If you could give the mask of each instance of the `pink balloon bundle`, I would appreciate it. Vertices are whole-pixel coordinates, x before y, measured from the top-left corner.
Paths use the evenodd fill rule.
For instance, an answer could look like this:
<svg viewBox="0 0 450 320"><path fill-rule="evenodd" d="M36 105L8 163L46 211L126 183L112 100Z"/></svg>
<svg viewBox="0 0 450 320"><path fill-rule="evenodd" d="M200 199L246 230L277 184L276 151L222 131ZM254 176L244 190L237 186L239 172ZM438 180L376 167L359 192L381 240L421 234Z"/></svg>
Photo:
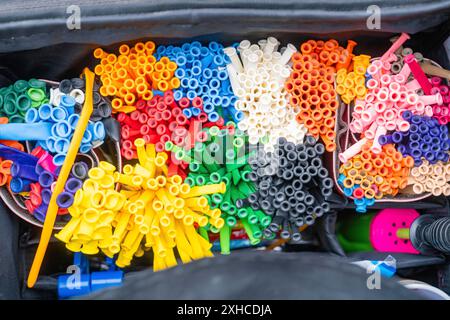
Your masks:
<svg viewBox="0 0 450 320"><path fill-rule="evenodd" d="M353 133L361 133L361 138L374 139L372 151L378 153L380 149L378 138L390 131L409 131L409 123L403 119L402 114L406 109L417 115L425 115L430 117L434 116L434 110L443 111L437 108L443 104L443 98L439 90L430 92L431 84L412 54L404 57L404 64L400 72L395 75L391 73L391 64L398 58L393 52L403 44L410 37L406 34L402 34L389 50L379 59L373 61L366 70L370 78L366 83L367 93L364 100L356 100L352 114L352 120L349 127ZM411 74L414 79L409 81ZM424 94L419 94L420 88ZM448 112L448 108L443 113Z"/></svg>
<svg viewBox="0 0 450 320"><path fill-rule="evenodd" d="M443 104L441 105L436 104L432 105L434 117L436 117L440 124L447 124L450 120L450 86L444 82L442 78L438 77L432 77L430 81L432 85L431 94L442 94Z"/></svg>

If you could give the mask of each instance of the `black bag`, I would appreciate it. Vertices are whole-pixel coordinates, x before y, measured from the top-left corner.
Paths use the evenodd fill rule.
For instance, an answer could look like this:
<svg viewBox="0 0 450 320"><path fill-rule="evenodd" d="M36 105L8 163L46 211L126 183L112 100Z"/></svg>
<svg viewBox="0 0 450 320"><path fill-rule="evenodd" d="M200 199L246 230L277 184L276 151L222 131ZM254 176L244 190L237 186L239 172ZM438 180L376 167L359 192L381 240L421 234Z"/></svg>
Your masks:
<svg viewBox="0 0 450 320"><path fill-rule="evenodd" d="M378 56L390 46L389 38L401 32L409 33L412 37L407 44L417 51L421 51L444 67L449 68L450 41L444 42L450 34L450 1L401 0L381 1L365 0L353 1L339 0L333 1L308 0L302 1L280 0L271 2L256 0L205 1L201 0L173 1L97 1L81 0L73 7L71 1L52 1L24 0L3 2L0 9L0 86L8 85L18 79L39 78L55 80L78 76L84 66L93 66L92 50L100 46L116 49L119 43L149 38L159 44L180 44L186 41L198 40L202 41L215 40L228 44L245 39L254 40L274 36L285 43L290 42L297 45L303 41L312 38L345 40L352 39L359 43L356 51ZM0 298L55 298L56 286L54 275L65 271L64 267L70 264L70 255L61 244L51 242L38 282L33 290L26 289L25 281L41 230L21 222L2 205L0 216L0 243L5 244L0 251ZM427 201L411 204L416 208L448 210L447 198L436 201ZM352 206L347 200L336 194L331 202L335 212ZM319 225L320 239L333 239L333 227ZM322 248L342 254L334 243L325 243ZM381 29L369 29L378 17ZM274 259L273 268L283 268ZM291 276L280 271L278 277ZM214 268L201 275L206 278ZM50 259L53 254L59 259ZM305 283L298 283L299 289ZM163 280L163 272L158 278Z"/></svg>

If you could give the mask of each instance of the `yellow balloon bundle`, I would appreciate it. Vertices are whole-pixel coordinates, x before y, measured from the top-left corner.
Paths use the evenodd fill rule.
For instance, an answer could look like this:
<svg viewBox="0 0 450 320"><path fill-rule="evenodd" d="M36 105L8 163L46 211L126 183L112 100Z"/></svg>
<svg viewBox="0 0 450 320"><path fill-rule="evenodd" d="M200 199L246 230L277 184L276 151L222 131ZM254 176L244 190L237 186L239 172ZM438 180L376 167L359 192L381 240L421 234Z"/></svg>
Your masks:
<svg viewBox="0 0 450 320"><path fill-rule="evenodd" d="M136 139L135 143L139 161L135 166L125 165L121 174L108 162L100 162L99 166L89 171L89 177L75 194L74 203L69 209L72 218L55 237L64 242L69 250L90 255L97 254L100 250L109 257L118 254L116 265L123 268L130 265L132 258L143 256L145 251L152 250L154 258L153 265L155 271L176 265L175 247L183 263L213 255L210 250L212 245L196 231L196 226L202 227L209 224L219 229L224 225L220 209L211 209L204 195L225 192L227 186L223 183L192 187L182 181L179 175L169 177L166 163L168 156L165 152L156 152L153 144L145 145L144 139ZM117 191L119 184L121 189Z"/></svg>
<svg viewBox="0 0 450 320"><path fill-rule="evenodd" d="M337 71L336 76L336 92L340 95L343 102L349 104L355 99L364 99L367 92L365 84L365 76L366 70L370 63L370 56L364 55L360 55L352 58L353 62L349 69L352 70L348 72L347 69L343 68Z"/></svg>

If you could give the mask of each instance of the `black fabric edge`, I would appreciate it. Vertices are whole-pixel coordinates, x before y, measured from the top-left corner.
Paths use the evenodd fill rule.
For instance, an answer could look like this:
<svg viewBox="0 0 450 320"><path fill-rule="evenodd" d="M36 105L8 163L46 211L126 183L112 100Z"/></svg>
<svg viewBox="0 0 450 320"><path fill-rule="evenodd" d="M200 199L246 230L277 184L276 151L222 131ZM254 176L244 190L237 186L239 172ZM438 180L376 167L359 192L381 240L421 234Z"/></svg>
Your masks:
<svg viewBox="0 0 450 320"><path fill-rule="evenodd" d="M107 30L109 34L116 34L116 42L135 38L151 36L184 37L188 34L199 37L206 29L209 33L224 32L239 32L244 28L247 32L267 32L312 33L320 34L355 31L367 31L366 20L369 15L366 11L368 2L361 10L355 3L357 10L343 11L330 11L323 8L325 4L320 2L316 9L264 9L256 9L251 7L231 8L214 8L176 9L163 11L147 12L145 6L129 8L118 14L108 14L108 9L102 11L106 14L100 14L96 6L82 7L81 30L69 30L66 26L67 15L62 10L55 18L55 8L47 7L48 14L40 12L34 16L32 11L15 21L14 14L10 17L11 21L0 22L0 46L2 52L8 52L33 49L65 42L72 43L84 43L95 42L104 45L113 43L112 39L101 32ZM409 5L393 6L398 2L392 1L392 7L382 7L381 29L373 32L407 32L413 34L443 23L450 17L450 1L435 3L416 3ZM91 9L93 15L88 15ZM0 10L0 21L2 16Z"/></svg>

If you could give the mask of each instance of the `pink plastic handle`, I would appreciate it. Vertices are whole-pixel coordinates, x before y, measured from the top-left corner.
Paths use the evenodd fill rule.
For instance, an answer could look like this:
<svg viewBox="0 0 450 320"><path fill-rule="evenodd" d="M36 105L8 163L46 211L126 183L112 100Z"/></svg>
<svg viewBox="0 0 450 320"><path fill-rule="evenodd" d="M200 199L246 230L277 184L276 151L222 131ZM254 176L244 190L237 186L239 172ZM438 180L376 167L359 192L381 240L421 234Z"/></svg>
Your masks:
<svg viewBox="0 0 450 320"><path fill-rule="evenodd" d="M407 79L409 76L411 72L411 71L408 64L404 64L401 70L398 74L401 75Z"/></svg>
<svg viewBox="0 0 450 320"><path fill-rule="evenodd" d="M410 55L405 56L404 61L408 64L411 71L414 77L419 83L424 92L424 94L429 95L431 91L432 87L432 86L424 72L415 58L413 54L408 54Z"/></svg>
<svg viewBox="0 0 450 320"><path fill-rule="evenodd" d="M381 60L386 60L390 58L392 54L394 54L396 50L398 50L403 44L405 42L409 39L410 39L410 36L408 34L404 33L403 32L400 36L392 45L383 55L381 58Z"/></svg>
<svg viewBox="0 0 450 320"><path fill-rule="evenodd" d="M412 80L405 85L405 88L409 91L415 91L419 89L421 88L419 87L421 87L419 82L415 79L413 80Z"/></svg>
<svg viewBox="0 0 450 320"><path fill-rule="evenodd" d="M438 105L442 105L443 101L442 97L440 93L437 93L433 95L424 95L419 97L420 100L426 105L432 105L436 104Z"/></svg>
<svg viewBox="0 0 450 320"><path fill-rule="evenodd" d="M48 153L49 152L44 152L37 162L41 167L50 172L53 174L56 172L57 166L54 165L53 160L53 156Z"/></svg>
<svg viewBox="0 0 450 320"><path fill-rule="evenodd" d="M379 142L379 138L381 135L385 135L387 133L387 129L386 128L382 126L378 126L376 131L372 146L371 145L371 150L374 154L378 154L381 153L382 149L382 148Z"/></svg>
<svg viewBox="0 0 450 320"><path fill-rule="evenodd" d="M343 163L345 163L354 156L359 153L364 145L367 141L367 140L368 139L364 138L362 139L353 145L345 151L344 152L339 154L339 160Z"/></svg>
<svg viewBox="0 0 450 320"><path fill-rule="evenodd" d="M376 131L378 125L376 121L371 124L371 125L368 129L364 131L364 137L368 139L374 139ZM380 117L376 119L385 119Z"/></svg>

